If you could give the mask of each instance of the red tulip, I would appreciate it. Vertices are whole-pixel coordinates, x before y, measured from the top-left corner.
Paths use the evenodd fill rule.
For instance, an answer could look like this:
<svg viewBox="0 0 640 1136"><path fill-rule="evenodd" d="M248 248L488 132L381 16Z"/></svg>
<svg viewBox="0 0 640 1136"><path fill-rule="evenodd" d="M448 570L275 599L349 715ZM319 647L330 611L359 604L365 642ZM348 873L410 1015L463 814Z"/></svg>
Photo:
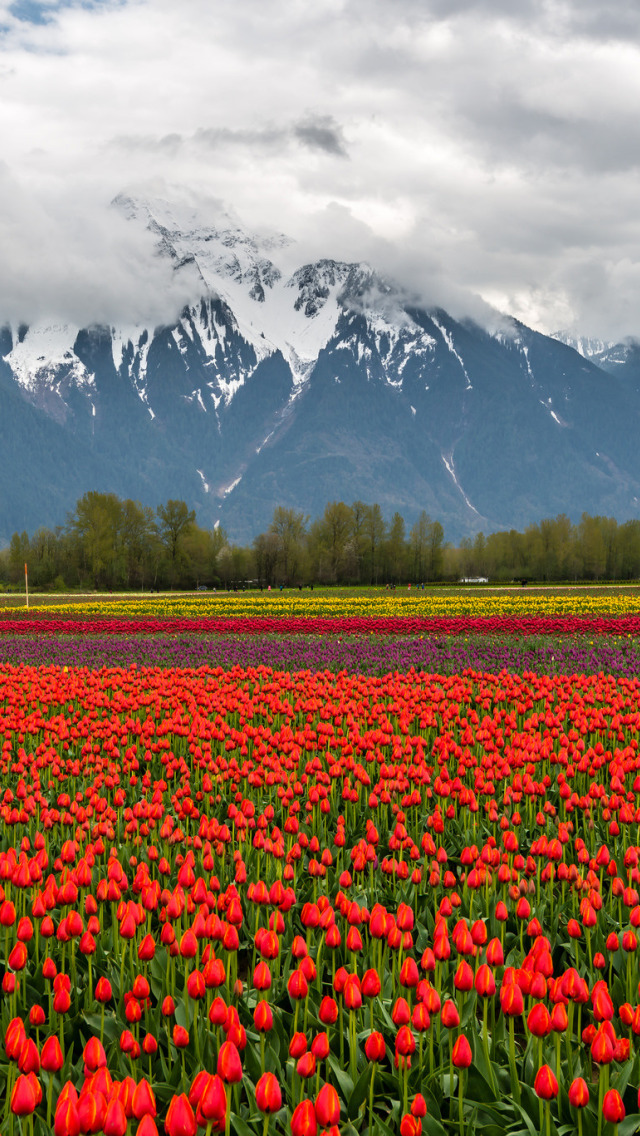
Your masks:
<svg viewBox="0 0 640 1136"><path fill-rule="evenodd" d="M308 992L308 983L302 971L299 969L292 972L288 981L287 988L289 995L292 1000L297 1001L304 999Z"/></svg>
<svg viewBox="0 0 640 1136"><path fill-rule="evenodd" d="M103 1093L94 1089L89 1083L85 1083L78 1099L77 1106L81 1132L92 1135L103 1130L107 1109L107 1099Z"/></svg>
<svg viewBox="0 0 640 1136"><path fill-rule="evenodd" d="M609 1089L605 1094L603 1099L602 1112L604 1119L610 1123L617 1124L621 1122L625 1117L625 1108L621 1097L618 1091L614 1089Z"/></svg>
<svg viewBox="0 0 640 1136"><path fill-rule="evenodd" d="M98 1038L94 1036L89 1039L86 1044L83 1053L83 1057L84 1063L89 1071L92 1072L99 1068L107 1065L106 1053L102 1044Z"/></svg>
<svg viewBox="0 0 640 1136"><path fill-rule="evenodd" d="M10 1060L17 1060L26 1040L26 1030L22 1018L17 1017L10 1020L5 1032L4 1045L7 1056Z"/></svg>
<svg viewBox="0 0 640 1136"><path fill-rule="evenodd" d="M260 991L266 990L271 987L272 979L271 972L266 962L260 961L256 966L253 975L253 984L254 988Z"/></svg>
<svg viewBox="0 0 640 1136"><path fill-rule="evenodd" d="M95 994L96 1000L104 1004L112 999L112 988L110 983L106 977L103 976L99 978L95 988Z"/></svg>
<svg viewBox="0 0 640 1136"><path fill-rule="evenodd" d="M291 1136L317 1136L317 1120L314 1106L312 1101L308 1099L303 1099L293 1112L291 1119Z"/></svg>
<svg viewBox="0 0 640 1136"><path fill-rule="evenodd" d="M187 1096L184 1093L178 1096L173 1096L170 1102L165 1122L166 1136L196 1136L197 1126L195 1117Z"/></svg>
<svg viewBox="0 0 640 1136"><path fill-rule="evenodd" d="M420 1118L409 1113L402 1115L400 1123L400 1136L421 1136L422 1130L422 1123Z"/></svg>
<svg viewBox="0 0 640 1136"><path fill-rule="evenodd" d="M398 1031L395 1043L396 1054L403 1056L407 1056L413 1054L416 1048L416 1041L411 1030L407 1025L402 1025Z"/></svg>
<svg viewBox="0 0 640 1136"><path fill-rule="evenodd" d="M384 1059L386 1048L384 1039L381 1033L376 1031L369 1034L365 1043L365 1052L367 1059L371 1062L378 1062Z"/></svg>
<svg viewBox="0 0 640 1136"><path fill-rule="evenodd" d="M330 1025L336 1022L338 1015L338 1005L332 997L325 995L320 1004L318 1015L321 1022L326 1025Z"/></svg>
<svg viewBox="0 0 640 1136"><path fill-rule="evenodd" d="M18 1059L18 1067L21 1072L25 1074L32 1072L36 1074L40 1071L40 1055L37 1047L35 1043L32 1039L27 1039L23 1046Z"/></svg>
<svg viewBox="0 0 640 1136"><path fill-rule="evenodd" d="M112 1098L107 1105L103 1126L104 1136L125 1136L127 1129L127 1117L122 1102L117 1098Z"/></svg>
<svg viewBox="0 0 640 1136"><path fill-rule="evenodd" d="M405 998L399 997L394 1004L391 1015L394 1025L398 1026L407 1025L411 1018L411 1013L409 1005Z"/></svg>
<svg viewBox="0 0 640 1136"><path fill-rule="evenodd" d="M227 1108L227 1101L224 1083L219 1075L209 1075L204 1085L198 1104L198 1114L205 1122L204 1128L209 1121L214 1121L214 1126L223 1124L226 1116Z"/></svg>
<svg viewBox="0 0 640 1136"><path fill-rule="evenodd" d="M358 1010L362 1005L362 998L360 982L358 976L354 974L348 975L343 988L343 994L345 1006L350 1010Z"/></svg>
<svg viewBox="0 0 640 1136"><path fill-rule="evenodd" d="M591 1043L591 1055L594 1061L600 1064L609 1064L613 1061L614 1053L614 1043L609 1035L608 1031L601 1027L595 1034Z"/></svg>
<svg viewBox="0 0 640 1136"><path fill-rule="evenodd" d="M502 966L504 963L504 954L501 942L499 938L493 938L488 944L486 950L486 959L488 964L492 967Z"/></svg>
<svg viewBox="0 0 640 1136"><path fill-rule="evenodd" d="M274 1074L270 1072L265 1072L258 1081L255 1088L255 1097L257 1106L262 1113L276 1113L282 1106L282 1093L278 1082Z"/></svg>
<svg viewBox="0 0 640 1136"><path fill-rule="evenodd" d="M235 1044L230 1041L225 1041L222 1045L218 1053L217 1072L225 1083L239 1083L243 1077L242 1066L239 1052Z"/></svg>
<svg viewBox="0 0 640 1136"><path fill-rule="evenodd" d="M39 1028L46 1022L46 1015L43 1007L38 1004L34 1004L29 1011L29 1021L32 1026Z"/></svg>
<svg viewBox="0 0 640 1136"><path fill-rule="evenodd" d="M594 1017L596 1021L611 1021L614 1015L614 1009L612 1000L604 980L599 980L594 986L591 997L592 1001Z"/></svg>
<svg viewBox="0 0 640 1136"><path fill-rule="evenodd" d="M399 978L400 985L406 988L415 988L418 984L420 980L420 976L418 970L415 960L411 958L406 958L401 968Z"/></svg>
<svg viewBox="0 0 640 1136"><path fill-rule="evenodd" d="M316 1070L316 1059L314 1054L309 1050L300 1056L296 1066L296 1072L302 1079L306 1079L314 1075Z"/></svg>
<svg viewBox="0 0 640 1136"><path fill-rule="evenodd" d="M452 1000L448 999L442 1006L441 1015L441 1023L448 1029L456 1028L460 1023L460 1016L456 1005Z"/></svg>
<svg viewBox="0 0 640 1136"><path fill-rule="evenodd" d="M16 1081L11 1096L10 1107L11 1111L14 1115L21 1116L31 1115L36 1109L38 1102L38 1095L32 1079L28 1074L21 1074Z"/></svg>
<svg viewBox="0 0 640 1136"><path fill-rule="evenodd" d="M534 1084L534 1090L537 1096L542 1099L547 1101L555 1098L558 1094L558 1082L553 1072L549 1066L545 1064L537 1072Z"/></svg>
<svg viewBox="0 0 640 1136"><path fill-rule="evenodd" d="M311 1045L311 1050L317 1060L326 1060L330 1051L330 1043L328 1034L325 1031L316 1035L313 1039Z"/></svg>
<svg viewBox="0 0 640 1136"><path fill-rule="evenodd" d="M427 1102L421 1093L417 1093L410 1107L411 1115L422 1118L427 1115Z"/></svg>
<svg viewBox="0 0 640 1136"><path fill-rule="evenodd" d="M478 969L475 978L475 988L477 993L482 997L489 997L495 995L496 986L495 979L490 967L486 964L482 964Z"/></svg>
<svg viewBox="0 0 640 1136"><path fill-rule="evenodd" d="M555 1032L564 1032L568 1027L568 1016L566 1008L562 1002L559 1002L554 1005L551 1015L550 1022L551 1030Z"/></svg>
<svg viewBox="0 0 640 1136"><path fill-rule="evenodd" d="M582 1108L587 1106L589 1102L589 1090L586 1082L583 1078L579 1077L574 1079L569 1087L568 1094L569 1101L572 1106L576 1108Z"/></svg>
<svg viewBox="0 0 640 1136"><path fill-rule="evenodd" d="M327 1127L335 1124L339 1124L340 1116L340 1101L336 1090L332 1085L325 1083L316 1098L315 1105L315 1111L318 1122L322 1127Z"/></svg>
<svg viewBox="0 0 640 1136"><path fill-rule="evenodd" d="M159 1136L157 1126L154 1119L149 1115L145 1115L140 1122L136 1131L136 1136Z"/></svg>
<svg viewBox="0 0 640 1136"><path fill-rule="evenodd" d="M79 1136L80 1130L80 1125L77 1104L71 1100L67 1100L56 1108L54 1119L54 1132L55 1136Z"/></svg>
<svg viewBox="0 0 640 1136"><path fill-rule="evenodd" d="M536 1003L531 1009L527 1017L527 1027L530 1033L539 1038L547 1036L551 1029L551 1020L549 1012L544 1004L540 1003Z"/></svg>
<svg viewBox="0 0 640 1136"><path fill-rule="evenodd" d="M468 1040L463 1033L457 1039L453 1047L451 1058L453 1065L457 1068L468 1068L472 1061L472 1051Z"/></svg>
<svg viewBox="0 0 640 1136"><path fill-rule="evenodd" d="M173 1028L172 1035L174 1045L178 1048L186 1048L189 1044L190 1039L188 1030L182 1026L176 1023Z"/></svg>
<svg viewBox="0 0 640 1136"><path fill-rule="evenodd" d="M268 1001L259 1001L255 1007L253 1016L256 1029L260 1032L269 1032L273 1027L273 1013Z"/></svg>
<svg viewBox="0 0 640 1136"><path fill-rule="evenodd" d="M64 1058L58 1037L53 1035L46 1039L42 1047L40 1058L41 1068L48 1072L56 1072L60 1070L64 1063Z"/></svg>
<svg viewBox="0 0 640 1136"><path fill-rule="evenodd" d="M157 1111L155 1095L147 1080L143 1078L136 1086L132 1098L132 1114L139 1121L143 1116L149 1115L155 1118Z"/></svg>
<svg viewBox="0 0 640 1136"><path fill-rule="evenodd" d="M296 1060L306 1052L308 1047L307 1039L304 1033L300 1032L296 1032L292 1037L289 1044L289 1055Z"/></svg>
<svg viewBox="0 0 640 1136"><path fill-rule="evenodd" d="M474 974L468 962L464 958L459 965L454 976L454 987L459 991L464 992L468 992L473 989L474 981Z"/></svg>
<svg viewBox="0 0 640 1136"><path fill-rule="evenodd" d="M381 987L381 981L377 971L373 969L369 969L364 973L361 983L361 991L364 997L371 998L376 996L380 993Z"/></svg>

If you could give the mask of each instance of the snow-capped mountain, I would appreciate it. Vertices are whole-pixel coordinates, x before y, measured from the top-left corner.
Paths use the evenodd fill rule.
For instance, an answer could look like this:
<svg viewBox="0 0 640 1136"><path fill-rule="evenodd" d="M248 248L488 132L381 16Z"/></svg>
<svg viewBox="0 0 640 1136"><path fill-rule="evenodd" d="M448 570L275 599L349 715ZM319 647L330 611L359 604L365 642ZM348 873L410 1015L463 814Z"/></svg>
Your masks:
<svg viewBox="0 0 640 1136"><path fill-rule="evenodd" d="M518 527L555 513L608 513L624 519L640 515L640 460L635 440L640 406L634 348L543 336L512 320L493 333L439 310L425 310L370 266L325 259L295 267L295 247L284 237L253 237L223 208L211 219L186 203L121 195L113 204L129 222L152 232L159 253L192 289L193 299L170 326L6 326L0 330L0 380L6 484L0 509L0 534L64 520L64 513L87 488L109 490L153 504L179 496L196 508L200 523L223 522L233 537L246 541L267 525L276 504L290 505L316 516L330 499L378 501L387 515L398 509L409 523L423 509L444 523L447 538L456 540L480 530Z"/></svg>

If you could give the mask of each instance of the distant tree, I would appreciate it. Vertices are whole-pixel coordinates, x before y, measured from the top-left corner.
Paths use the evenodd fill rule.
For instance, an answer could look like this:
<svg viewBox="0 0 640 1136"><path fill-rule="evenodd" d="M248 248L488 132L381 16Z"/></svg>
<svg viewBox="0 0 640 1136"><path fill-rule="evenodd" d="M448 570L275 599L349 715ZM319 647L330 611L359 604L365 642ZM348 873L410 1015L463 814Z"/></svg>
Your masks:
<svg viewBox="0 0 640 1136"><path fill-rule="evenodd" d="M432 521L428 514L423 510L411 530L410 540L411 569L413 578L416 582L437 579L441 576L443 569L443 553L444 531L439 521Z"/></svg>
<svg viewBox="0 0 640 1136"><path fill-rule="evenodd" d="M278 558L278 537L273 531L257 535L253 542L253 550L257 577L260 582L269 586L275 583Z"/></svg>
<svg viewBox="0 0 640 1136"><path fill-rule="evenodd" d="M380 507L377 503L366 507L362 528L362 534L365 542L368 576L371 584L376 584L378 580L379 568L379 553L380 547L386 536L386 525Z"/></svg>
<svg viewBox="0 0 640 1136"><path fill-rule="evenodd" d="M59 573L58 562L58 540L56 534L51 529L39 528L30 541L28 560L29 564L29 578L30 586L43 587L49 586Z"/></svg>
<svg viewBox="0 0 640 1136"><path fill-rule="evenodd" d="M16 531L12 536L10 543L8 557L8 573L10 581L15 584L24 581L24 564L29 560L30 546L29 536L24 530L20 535Z"/></svg>
<svg viewBox="0 0 640 1136"><path fill-rule="evenodd" d="M295 579L302 556L302 545L306 532L306 526L309 518L302 513L289 508L278 506L274 511L273 517L268 531L277 538L279 569L283 583L290 583Z"/></svg>
<svg viewBox="0 0 640 1136"><path fill-rule="evenodd" d="M385 565L385 573L389 581L396 583L403 579L406 573L406 555L405 522L401 514L396 511L393 515L384 543L383 550Z"/></svg>
<svg viewBox="0 0 640 1136"><path fill-rule="evenodd" d="M353 578L357 571L357 561L354 555L354 542L352 537L353 523L353 510L342 501L333 501L326 505L322 516L313 526L310 535L310 545L318 579L330 582L340 582L349 577Z"/></svg>
<svg viewBox="0 0 640 1136"><path fill-rule="evenodd" d="M125 560L125 581L127 588L137 585L143 588L146 582L150 582L153 572L154 563L157 559L159 537L153 509L142 506L139 502L128 499L122 503L122 536Z"/></svg>
<svg viewBox="0 0 640 1136"><path fill-rule="evenodd" d="M186 535L195 523L195 511L189 508L183 500L170 499L165 505L159 505L156 510L160 540L165 550L171 587L175 586L180 570L184 568L187 560L184 545Z"/></svg>
<svg viewBox="0 0 640 1136"><path fill-rule="evenodd" d="M640 575L640 520L630 520L619 527L620 559L620 576L624 579L637 579Z"/></svg>
<svg viewBox="0 0 640 1136"><path fill-rule="evenodd" d="M79 542L84 569L91 577L94 587L110 587L123 582L125 573L124 552L122 537L122 502L115 494L90 491L77 501L75 512L69 519L69 527Z"/></svg>
<svg viewBox="0 0 640 1136"><path fill-rule="evenodd" d="M607 562L608 550L602 523L604 519L599 517L593 517L583 512L578 529L578 543L582 559L584 575L588 578L599 580L605 573Z"/></svg>
<svg viewBox="0 0 640 1136"><path fill-rule="evenodd" d="M352 503L351 508L353 517L352 528L352 545L356 560L358 583L363 580L366 539L364 531L365 519L368 507L364 502L358 499Z"/></svg>

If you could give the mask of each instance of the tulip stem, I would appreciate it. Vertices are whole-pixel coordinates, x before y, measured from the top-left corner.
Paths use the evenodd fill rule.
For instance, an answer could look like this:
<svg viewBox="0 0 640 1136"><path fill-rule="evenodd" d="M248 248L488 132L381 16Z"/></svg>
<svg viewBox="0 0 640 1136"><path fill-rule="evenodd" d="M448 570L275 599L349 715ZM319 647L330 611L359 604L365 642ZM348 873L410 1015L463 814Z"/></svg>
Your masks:
<svg viewBox="0 0 640 1136"><path fill-rule="evenodd" d="M521 1100L520 1087L517 1073L515 1053L514 1019L512 1015L509 1015L509 1059L511 1078L511 1085L512 1093L517 1104L519 1105Z"/></svg>
<svg viewBox="0 0 640 1136"><path fill-rule="evenodd" d="M53 1085L53 1072L48 1072L47 1091L47 1129L50 1130L51 1128L52 1101Z"/></svg>
<svg viewBox="0 0 640 1136"><path fill-rule="evenodd" d="M374 1061L372 1068L369 1096L369 1136L372 1136L373 1130L373 1113L374 1091L374 1085L376 1069L376 1064Z"/></svg>
<svg viewBox="0 0 640 1136"><path fill-rule="evenodd" d="M357 1076L357 1056L356 1027L355 1012L350 1010L349 1032L350 1052L350 1069L352 1082L355 1088Z"/></svg>
<svg viewBox="0 0 640 1136"><path fill-rule="evenodd" d="M464 1090L464 1071L462 1067L458 1071L458 1094L459 1116L459 1122L460 1136L464 1136L464 1117L463 1112Z"/></svg>
<svg viewBox="0 0 640 1136"><path fill-rule="evenodd" d="M488 1003L486 997L483 1000L483 1046L489 1074L491 1088L495 1096L497 1096L497 1091L490 1059L488 1040Z"/></svg>

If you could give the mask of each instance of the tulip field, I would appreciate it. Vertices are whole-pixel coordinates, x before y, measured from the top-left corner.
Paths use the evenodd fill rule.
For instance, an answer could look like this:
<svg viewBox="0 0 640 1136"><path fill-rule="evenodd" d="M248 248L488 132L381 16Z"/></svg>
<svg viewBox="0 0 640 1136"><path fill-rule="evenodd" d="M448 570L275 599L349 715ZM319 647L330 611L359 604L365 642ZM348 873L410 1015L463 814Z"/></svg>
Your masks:
<svg viewBox="0 0 640 1136"><path fill-rule="evenodd" d="M242 1136L506 1136L629 1136L640 1129L640 608L638 593L591 595L512 595L469 598L422 595L358 599L264 595L103 601L0 613L0 1043L0 1133L18 1136L192 1136L222 1132Z"/></svg>

